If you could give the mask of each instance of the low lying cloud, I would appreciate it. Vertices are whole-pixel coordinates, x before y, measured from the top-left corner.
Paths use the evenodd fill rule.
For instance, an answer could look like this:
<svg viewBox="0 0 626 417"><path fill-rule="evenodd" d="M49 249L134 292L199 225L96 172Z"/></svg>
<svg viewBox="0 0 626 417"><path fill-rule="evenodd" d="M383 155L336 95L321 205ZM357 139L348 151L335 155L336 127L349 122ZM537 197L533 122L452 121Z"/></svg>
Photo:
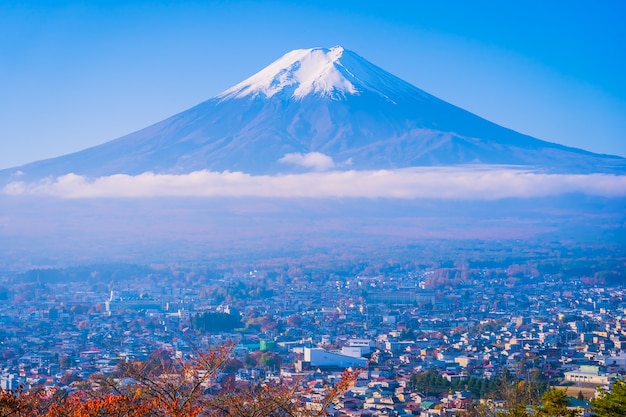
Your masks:
<svg viewBox="0 0 626 417"><path fill-rule="evenodd" d="M121 174L91 179L74 174L70 174L33 183L18 181L11 182L2 189L2 193L9 195L34 195L57 196L63 198L135 198L169 196L227 197L326 198L340 197L355 198L386 198L409 199L427 198L442 199L491 200L507 198L523 198L552 196L570 193L584 193L590 195L612 197L626 197L626 176L598 174L576 175L547 174L503 167L440 167L436 168L412 168L392 170L310 172L301 174L265 175L256 176L240 172L223 172L199 171L181 175L155 174L150 172L135 176Z"/></svg>
<svg viewBox="0 0 626 417"><path fill-rule="evenodd" d="M317 171L325 171L334 167L335 163L331 157L318 152L305 153L307 154L297 153L289 153L280 158L278 162L295 165L316 170Z"/></svg>

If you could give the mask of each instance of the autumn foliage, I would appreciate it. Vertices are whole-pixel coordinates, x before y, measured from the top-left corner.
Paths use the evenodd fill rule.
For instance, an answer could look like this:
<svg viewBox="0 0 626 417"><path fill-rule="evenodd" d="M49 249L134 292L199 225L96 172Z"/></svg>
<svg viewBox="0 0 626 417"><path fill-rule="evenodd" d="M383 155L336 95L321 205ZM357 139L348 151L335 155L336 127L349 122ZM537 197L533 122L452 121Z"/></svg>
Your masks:
<svg viewBox="0 0 626 417"><path fill-rule="evenodd" d="M0 417L201 417L264 417L279 416L318 417L325 416L327 407L339 398L356 378L356 372L346 370L338 383L327 389L326 394L311 407L298 392L298 384L264 383L255 385L217 384L217 378L231 357L232 346L223 346L195 356L193 360L172 359L166 352L155 352L147 361L122 363L117 373L111 376L95 375L79 391L69 394L64 391L54 392L35 390L0 391Z"/></svg>

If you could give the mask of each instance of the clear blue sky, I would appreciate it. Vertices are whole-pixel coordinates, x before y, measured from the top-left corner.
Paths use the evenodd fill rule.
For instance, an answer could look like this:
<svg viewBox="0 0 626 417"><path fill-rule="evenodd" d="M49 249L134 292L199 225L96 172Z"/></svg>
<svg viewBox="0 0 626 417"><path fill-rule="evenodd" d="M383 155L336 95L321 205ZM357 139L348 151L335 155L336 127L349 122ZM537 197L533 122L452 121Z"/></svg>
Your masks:
<svg viewBox="0 0 626 417"><path fill-rule="evenodd" d="M0 1L0 169L79 150L135 131L214 96L257 71L291 49L341 45L432 94L504 126L546 140L599 152L626 155L626 2L621 0L589 1L409 1L157 1Z"/></svg>

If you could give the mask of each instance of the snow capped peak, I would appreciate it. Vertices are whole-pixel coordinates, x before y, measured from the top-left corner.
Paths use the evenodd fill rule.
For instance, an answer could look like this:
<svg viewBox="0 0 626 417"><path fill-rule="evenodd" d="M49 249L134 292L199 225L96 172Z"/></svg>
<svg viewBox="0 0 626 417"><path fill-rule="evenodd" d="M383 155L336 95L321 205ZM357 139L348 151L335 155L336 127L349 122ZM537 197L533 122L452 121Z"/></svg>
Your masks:
<svg viewBox="0 0 626 417"><path fill-rule="evenodd" d="M335 100L341 100L350 95L357 95L366 90L374 91L388 98L387 93L383 90L397 90L399 86L403 89L409 88L415 88L367 61L356 54L339 46L329 48L322 48L300 49L289 52L262 70L245 80L220 94L218 98L264 97L268 98L278 94L282 97L299 100L311 94L323 96ZM390 82L396 86L389 86Z"/></svg>
<svg viewBox="0 0 626 417"><path fill-rule="evenodd" d="M322 48L300 49L289 52L256 74L222 93L219 97L240 97L261 95L269 98L282 91L288 92L290 96L299 99L311 93L315 93L331 97L347 94L355 94L357 90L354 85L339 69L339 60L344 52L344 48L337 46L329 49Z"/></svg>

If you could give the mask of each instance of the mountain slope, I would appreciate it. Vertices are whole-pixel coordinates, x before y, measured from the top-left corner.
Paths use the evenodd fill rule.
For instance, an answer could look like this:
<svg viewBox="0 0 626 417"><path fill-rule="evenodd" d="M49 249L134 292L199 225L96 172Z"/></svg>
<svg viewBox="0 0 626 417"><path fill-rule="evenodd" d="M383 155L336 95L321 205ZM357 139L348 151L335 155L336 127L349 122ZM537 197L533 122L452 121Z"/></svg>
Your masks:
<svg viewBox="0 0 626 417"><path fill-rule="evenodd" d="M101 145L61 157L36 162L0 173L5 178L19 169L24 180L71 173L97 177L121 173L136 174L147 172L184 173L202 169L240 171L257 174L299 171L301 167L283 163L285 154L319 152L332 158L336 168L373 169L456 164L503 164L526 165L552 172L623 172L626 165L624 158L597 154L536 139L499 126L439 99L409 84L340 46L328 49L318 48L292 51L251 77L209 100L149 127Z"/></svg>

